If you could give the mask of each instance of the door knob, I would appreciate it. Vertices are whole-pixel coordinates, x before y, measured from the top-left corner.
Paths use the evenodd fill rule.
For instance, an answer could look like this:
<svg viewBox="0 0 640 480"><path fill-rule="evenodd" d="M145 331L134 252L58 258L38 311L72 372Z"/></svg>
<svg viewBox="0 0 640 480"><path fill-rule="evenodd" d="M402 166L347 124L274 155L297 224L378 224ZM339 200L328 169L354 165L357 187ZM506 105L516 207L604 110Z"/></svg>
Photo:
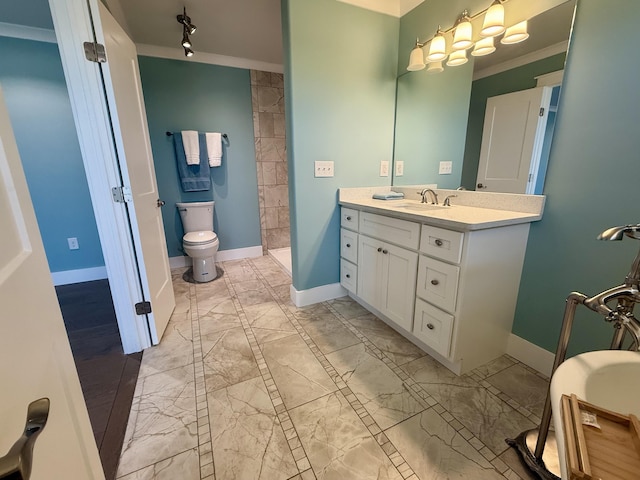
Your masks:
<svg viewBox="0 0 640 480"><path fill-rule="evenodd" d="M377 247L377 252L381 252L382 250L382 249L380 246L378 249Z"/></svg>
<svg viewBox="0 0 640 480"><path fill-rule="evenodd" d="M483 189L487 188L487 186L482 184L483 183L478 183L477 186L478 189Z"/></svg>
<svg viewBox="0 0 640 480"><path fill-rule="evenodd" d="M164 201L160 199L158 199L157 202L157 206L159 207L163 207L165 205L165 201Z"/></svg>
<svg viewBox="0 0 640 480"><path fill-rule="evenodd" d="M351 246L350 242L349 244L348 242L346 245L347 248L350 248Z"/></svg>
<svg viewBox="0 0 640 480"><path fill-rule="evenodd" d="M427 327L428 329L433 330L435 328L433 324L429 323L428 322Z"/></svg>
<svg viewBox="0 0 640 480"><path fill-rule="evenodd" d="M435 286L439 285L439 280L435 279L432 279L430 283Z"/></svg>
<svg viewBox="0 0 640 480"><path fill-rule="evenodd" d="M49 398L41 398L29 404L27 411L27 417L24 430L20 438L17 440L4 457L0 458L0 479L23 480L29 480L31 474L33 449L35 441L45 426L48 418L50 403Z"/></svg>

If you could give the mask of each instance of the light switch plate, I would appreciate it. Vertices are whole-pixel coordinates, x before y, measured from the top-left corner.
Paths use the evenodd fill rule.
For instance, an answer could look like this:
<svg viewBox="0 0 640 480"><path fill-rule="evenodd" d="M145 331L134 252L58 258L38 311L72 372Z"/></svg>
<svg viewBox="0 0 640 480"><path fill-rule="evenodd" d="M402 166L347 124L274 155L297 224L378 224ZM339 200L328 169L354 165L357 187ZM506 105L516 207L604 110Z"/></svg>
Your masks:
<svg viewBox="0 0 640 480"><path fill-rule="evenodd" d="M71 238L67 238L69 250L75 250L79 249L79 246L78 241L76 237L69 237Z"/></svg>
<svg viewBox="0 0 640 480"><path fill-rule="evenodd" d="M389 176L389 161L381 161L380 164L380 175L381 177L385 177Z"/></svg>
<svg viewBox="0 0 640 480"><path fill-rule="evenodd" d="M404 163L405 162L397 160L399 161L395 161L394 166L395 164L395 176L400 177L398 176L403 176L404 172Z"/></svg>
<svg viewBox="0 0 640 480"><path fill-rule="evenodd" d="M314 161L314 177L334 177L334 161Z"/></svg>
<svg viewBox="0 0 640 480"><path fill-rule="evenodd" d="M439 163L439 174L451 174L452 172L452 161L443 161Z"/></svg>

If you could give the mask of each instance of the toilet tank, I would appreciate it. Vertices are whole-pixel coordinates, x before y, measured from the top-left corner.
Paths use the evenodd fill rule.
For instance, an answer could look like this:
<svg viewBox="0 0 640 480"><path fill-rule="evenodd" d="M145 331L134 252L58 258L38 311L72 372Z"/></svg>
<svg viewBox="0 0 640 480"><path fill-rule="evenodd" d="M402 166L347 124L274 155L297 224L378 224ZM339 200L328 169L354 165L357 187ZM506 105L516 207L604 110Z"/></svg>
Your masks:
<svg viewBox="0 0 640 480"><path fill-rule="evenodd" d="M175 203L178 209L182 220L183 228L185 233L201 231L213 231L213 222L214 204L213 200L208 202L199 202Z"/></svg>

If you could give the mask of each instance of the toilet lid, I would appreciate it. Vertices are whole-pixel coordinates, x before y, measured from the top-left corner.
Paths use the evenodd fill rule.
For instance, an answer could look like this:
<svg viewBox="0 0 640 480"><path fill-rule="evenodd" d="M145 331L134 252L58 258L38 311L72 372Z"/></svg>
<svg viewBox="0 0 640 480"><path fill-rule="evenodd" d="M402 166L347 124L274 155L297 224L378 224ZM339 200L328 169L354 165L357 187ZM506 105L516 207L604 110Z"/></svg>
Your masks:
<svg viewBox="0 0 640 480"><path fill-rule="evenodd" d="M213 242L217 239L217 235L211 231L200 231L196 232L190 232L184 235L183 240L185 244L197 245L201 245L207 243Z"/></svg>

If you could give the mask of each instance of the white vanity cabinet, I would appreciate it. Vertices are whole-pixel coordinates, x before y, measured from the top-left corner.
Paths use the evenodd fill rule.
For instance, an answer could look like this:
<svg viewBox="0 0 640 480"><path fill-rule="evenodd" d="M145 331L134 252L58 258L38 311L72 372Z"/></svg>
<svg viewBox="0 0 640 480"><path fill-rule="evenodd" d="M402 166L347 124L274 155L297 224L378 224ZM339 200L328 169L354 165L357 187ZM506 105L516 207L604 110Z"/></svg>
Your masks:
<svg viewBox="0 0 640 480"><path fill-rule="evenodd" d="M490 228L459 231L429 224L427 218L409 222L406 214L395 217L392 212L382 214L342 207L341 216L341 283L353 297L455 373L461 374L490 361L505 353L512 325L529 229L529 223L521 223Z"/></svg>

